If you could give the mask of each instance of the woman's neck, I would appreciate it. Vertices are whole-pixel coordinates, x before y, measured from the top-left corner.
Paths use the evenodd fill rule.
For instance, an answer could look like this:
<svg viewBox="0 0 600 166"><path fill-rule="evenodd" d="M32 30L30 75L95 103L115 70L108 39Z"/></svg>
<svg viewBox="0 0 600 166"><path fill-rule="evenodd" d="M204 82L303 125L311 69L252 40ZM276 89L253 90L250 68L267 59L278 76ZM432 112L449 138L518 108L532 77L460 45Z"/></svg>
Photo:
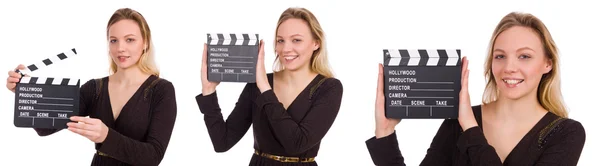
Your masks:
<svg viewBox="0 0 600 166"><path fill-rule="evenodd" d="M529 120L532 118L537 117L546 113L547 112L539 103L537 99L537 95L536 90L527 95L517 99L510 99L503 97L499 97L497 101L492 105L492 113L497 120L504 121L514 121L521 122Z"/></svg>
<svg viewBox="0 0 600 166"><path fill-rule="evenodd" d="M284 70L278 73L278 76L279 80L290 86L295 86L301 84L305 84L307 80L308 81L312 81L312 80L317 74L318 73L312 71L308 68L303 68L298 70L292 71L288 70Z"/></svg>
<svg viewBox="0 0 600 166"><path fill-rule="evenodd" d="M123 85L127 85L138 84L145 81L150 75L141 71L139 67L135 66L132 66L132 67L124 69L123 68L119 68L114 74L110 76L111 80L115 82L116 83Z"/></svg>

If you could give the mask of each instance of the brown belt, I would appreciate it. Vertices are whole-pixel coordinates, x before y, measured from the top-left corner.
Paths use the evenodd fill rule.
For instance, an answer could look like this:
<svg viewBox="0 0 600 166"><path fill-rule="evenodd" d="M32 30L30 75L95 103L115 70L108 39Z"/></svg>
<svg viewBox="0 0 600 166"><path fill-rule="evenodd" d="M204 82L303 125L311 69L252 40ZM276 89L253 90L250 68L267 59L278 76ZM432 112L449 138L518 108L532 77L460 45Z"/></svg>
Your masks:
<svg viewBox="0 0 600 166"><path fill-rule="evenodd" d="M310 162L314 162L315 160L315 158L308 158L290 157L273 155L266 153L259 152L258 150L255 150L255 154L259 156L263 157L277 161L282 162L304 162L302 163Z"/></svg>

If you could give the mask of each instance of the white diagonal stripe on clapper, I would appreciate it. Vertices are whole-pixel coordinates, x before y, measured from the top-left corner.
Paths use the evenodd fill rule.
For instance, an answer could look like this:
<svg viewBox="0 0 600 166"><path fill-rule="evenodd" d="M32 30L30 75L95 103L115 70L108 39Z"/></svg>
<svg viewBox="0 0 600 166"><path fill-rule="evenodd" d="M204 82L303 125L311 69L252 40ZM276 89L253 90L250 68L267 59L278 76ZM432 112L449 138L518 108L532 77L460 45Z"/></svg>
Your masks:
<svg viewBox="0 0 600 166"><path fill-rule="evenodd" d="M72 78L70 78L68 84L69 85L77 85L78 79Z"/></svg>
<svg viewBox="0 0 600 166"><path fill-rule="evenodd" d="M394 49L388 49L388 52L390 56L391 57L389 62L388 65L389 66L399 66L399 65L401 61L401 57L399 51L400 50Z"/></svg>
<svg viewBox="0 0 600 166"><path fill-rule="evenodd" d="M44 68L48 68L47 67L44 63L43 61L40 61L34 64L37 68L37 70L43 70Z"/></svg>
<svg viewBox="0 0 600 166"><path fill-rule="evenodd" d="M407 51L409 52L410 60L409 58L408 66L416 66L418 65L421 58L420 57L420 53L419 55L418 49L408 49Z"/></svg>
<svg viewBox="0 0 600 166"><path fill-rule="evenodd" d="M439 60L439 56L437 50L433 49L427 49L428 57L429 61L428 59L427 66L437 66Z"/></svg>
<svg viewBox="0 0 600 166"><path fill-rule="evenodd" d="M211 33L210 36L210 40L211 40L209 44L212 45L216 45L218 42L219 38L217 34L215 33Z"/></svg>
<svg viewBox="0 0 600 166"><path fill-rule="evenodd" d="M58 58L58 54L53 56L52 56L48 59L53 62L52 63L51 65L54 65L60 62L61 61L59 57Z"/></svg>
<svg viewBox="0 0 600 166"><path fill-rule="evenodd" d="M71 49L66 50L68 51L62 52L69 58L71 58L76 55ZM65 58L64 60L66 60Z"/></svg>
<svg viewBox="0 0 600 166"><path fill-rule="evenodd" d="M28 75L32 72L29 70L30 69L26 67L25 69L21 70L19 70L20 73L26 75Z"/></svg>
<svg viewBox="0 0 600 166"><path fill-rule="evenodd" d="M221 45L230 45L231 41L231 34L225 34L224 32L223 36L224 36L223 44Z"/></svg>
<svg viewBox="0 0 600 166"><path fill-rule="evenodd" d="M248 45L256 45L257 37L256 39L256 34L248 34L250 39Z"/></svg>
<svg viewBox="0 0 600 166"><path fill-rule="evenodd" d="M22 77L20 83L26 84L30 84L29 83L31 79L31 77Z"/></svg>
<svg viewBox="0 0 600 166"><path fill-rule="evenodd" d="M457 50L453 49L447 49L446 51L448 56L448 60L447 61L446 66L456 66L459 59L459 57L457 53Z"/></svg>
<svg viewBox="0 0 600 166"><path fill-rule="evenodd" d="M398 49L388 49L388 53L390 54L390 57L396 57L400 58L401 56Z"/></svg>
<svg viewBox="0 0 600 166"><path fill-rule="evenodd" d="M63 79L61 78L54 78L53 83L52 81L52 85L60 85Z"/></svg>
<svg viewBox="0 0 600 166"><path fill-rule="evenodd" d="M46 77L38 77L36 84L45 84L45 83L47 79Z"/></svg>
<svg viewBox="0 0 600 166"><path fill-rule="evenodd" d="M244 37L243 34L238 33L234 34L236 35L236 41L235 45L242 45L244 41Z"/></svg>

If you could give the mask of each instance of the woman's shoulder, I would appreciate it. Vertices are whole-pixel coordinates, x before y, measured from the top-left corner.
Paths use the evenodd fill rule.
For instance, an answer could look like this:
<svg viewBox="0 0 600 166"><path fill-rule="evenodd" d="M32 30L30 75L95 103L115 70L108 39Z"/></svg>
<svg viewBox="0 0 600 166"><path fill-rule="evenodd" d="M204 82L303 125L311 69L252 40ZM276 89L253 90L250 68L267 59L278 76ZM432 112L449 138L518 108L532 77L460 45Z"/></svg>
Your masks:
<svg viewBox="0 0 600 166"><path fill-rule="evenodd" d="M578 121L574 119L566 117L561 117L551 112L548 112L549 116L551 120L541 131L540 133L540 137L543 137L544 135L548 135L551 133L557 133L555 132L566 134L572 134L577 133L585 135L585 130L581 122Z"/></svg>
<svg viewBox="0 0 600 166"><path fill-rule="evenodd" d="M99 87L103 84L103 82L109 77L107 76L103 76L105 77L100 77L88 79L86 82L81 85L81 89L85 90L92 89Z"/></svg>
<svg viewBox="0 0 600 166"><path fill-rule="evenodd" d="M164 78L162 78L154 75L150 77L154 77L152 81L150 83L147 88L151 88L156 90L165 91L174 91L174 86L172 82Z"/></svg>
<svg viewBox="0 0 600 166"><path fill-rule="evenodd" d="M560 117L556 115L551 112L549 112L551 120L539 133L538 142L541 148L542 147L548 144L561 144L565 141L568 141L573 144L582 144L585 142L586 136L585 130L581 122L577 121L577 120L566 117Z"/></svg>
<svg viewBox="0 0 600 166"><path fill-rule="evenodd" d="M310 88L307 89L310 91L310 96L316 96L328 94L334 94L340 97L343 93L343 86L340 80L336 78L332 77L326 77L322 75L318 75L316 79Z"/></svg>
<svg viewBox="0 0 600 166"><path fill-rule="evenodd" d="M321 79L317 80L321 83L320 84L324 85L328 87L334 87L343 88L343 86L341 82L338 78L332 77L328 77L321 75L317 76Z"/></svg>
<svg viewBox="0 0 600 166"><path fill-rule="evenodd" d="M338 89L343 90L343 86L340 80L334 77L327 77L319 74L319 75L316 76L313 86L313 88L316 88L312 91L319 89L329 90L334 89Z"/></svg>

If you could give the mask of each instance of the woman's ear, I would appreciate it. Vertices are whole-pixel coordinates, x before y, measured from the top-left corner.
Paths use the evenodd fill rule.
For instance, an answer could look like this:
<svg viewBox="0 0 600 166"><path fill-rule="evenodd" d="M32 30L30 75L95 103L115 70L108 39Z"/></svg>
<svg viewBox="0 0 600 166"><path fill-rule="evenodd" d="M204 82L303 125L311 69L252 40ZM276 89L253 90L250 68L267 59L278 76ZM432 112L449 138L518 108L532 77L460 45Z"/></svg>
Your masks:
<svg viewBox="0 0 600 166"><path fill-rule="evenodd" d="M549 73L552 69L553 68L553 64L551 59L547 59L546 64L545 62L544 73L545 74Z"/></svg>
<svg viewBox="0 0 600 166"><path fill-rule="evenodd" d="M319 49L320 47L320 42L319 41L315 41L314 44L313 51L315 51Z"/></svg>

